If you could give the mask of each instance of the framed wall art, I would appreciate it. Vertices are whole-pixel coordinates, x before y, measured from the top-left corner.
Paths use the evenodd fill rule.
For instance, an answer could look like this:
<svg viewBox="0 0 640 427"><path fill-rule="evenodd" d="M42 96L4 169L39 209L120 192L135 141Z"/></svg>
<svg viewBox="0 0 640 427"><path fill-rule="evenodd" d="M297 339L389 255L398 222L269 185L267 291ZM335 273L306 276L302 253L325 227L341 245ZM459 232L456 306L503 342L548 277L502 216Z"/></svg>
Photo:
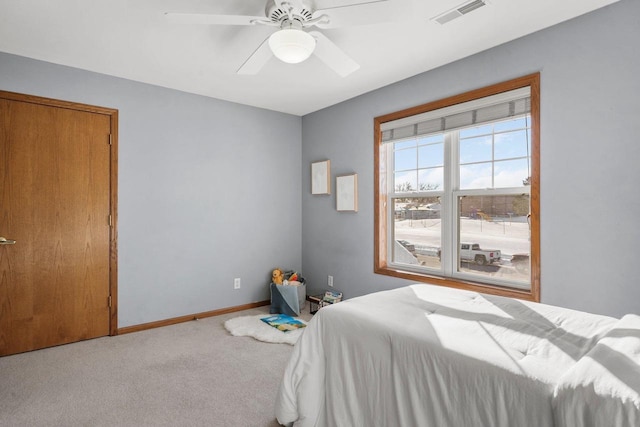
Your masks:
<svg viewBox="0 0 640 427"><path fill-rule="evenodd" d="M351 175L340 176L336 177L336 207L337 211L350 211L357 212L358 208L357 197L357 174L349 174Z"/></svg>
<svg viewBox="0 0 640 427"><path fill-rule="evenodd" d="M326 161L315 162L311 164L311 193L315 195L323 195L330 194L330 160L324 160Z"/></svg>

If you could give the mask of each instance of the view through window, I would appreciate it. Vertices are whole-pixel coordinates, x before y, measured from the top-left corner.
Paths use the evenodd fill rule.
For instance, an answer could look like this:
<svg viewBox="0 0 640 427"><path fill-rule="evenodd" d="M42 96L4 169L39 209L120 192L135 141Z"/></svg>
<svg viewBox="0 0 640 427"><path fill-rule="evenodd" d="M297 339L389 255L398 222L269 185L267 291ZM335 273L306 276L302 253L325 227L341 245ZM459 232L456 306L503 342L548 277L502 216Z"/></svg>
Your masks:
<svg viewBox="0 0 640 427"><path fill-rule="evenodd" d="M376 272L429 282L438 279L435 283L527 298L535 300L539 298L538 181L538 94L537 75L517 80L490 88L467 94L466 101L450 104L445 100L376 119L378 129L376 165L377 178L376 199Z"/></svg>

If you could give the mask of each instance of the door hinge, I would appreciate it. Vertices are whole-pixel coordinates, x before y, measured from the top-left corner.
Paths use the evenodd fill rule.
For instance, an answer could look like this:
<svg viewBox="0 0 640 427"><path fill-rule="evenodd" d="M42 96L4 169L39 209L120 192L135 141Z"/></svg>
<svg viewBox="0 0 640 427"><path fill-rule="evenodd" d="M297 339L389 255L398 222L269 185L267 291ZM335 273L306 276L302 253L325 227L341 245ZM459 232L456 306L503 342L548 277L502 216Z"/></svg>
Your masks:
<svg viewBox="0 0 640 427"><path fill-rule="evenodd" d="M108 220L109 227L112 227L112 215L110 214L109 213Z"/></svg>
<svg viewBox="0 0 640 427"><path fill-rule="evenodd" d="M108 307L111 308L112 306L112 297L110 294L108 297Z"/></svg>
<svg viewBox="0 0 640 427"><path fill-rule="evenodd" d="M108 140L109 145L112 145L112 134L109 134L109 142Z"/></svg>

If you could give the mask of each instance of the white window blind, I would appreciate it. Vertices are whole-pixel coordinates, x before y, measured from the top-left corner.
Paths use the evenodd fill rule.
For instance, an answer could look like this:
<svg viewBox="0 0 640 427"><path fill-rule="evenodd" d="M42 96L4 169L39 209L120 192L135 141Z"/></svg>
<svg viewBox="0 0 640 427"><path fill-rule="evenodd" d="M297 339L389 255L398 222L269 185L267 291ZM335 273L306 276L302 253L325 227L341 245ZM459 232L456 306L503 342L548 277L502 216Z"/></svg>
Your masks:
<svg viewBox="0 0 640 427"><path fill-rule="evenodd" d="M531 109L530 86L502 93L476 100L454 105L388 122L381 123L382 142L391 142L410 137L421 136L467 127L474 126L529 113Z"/></svg>

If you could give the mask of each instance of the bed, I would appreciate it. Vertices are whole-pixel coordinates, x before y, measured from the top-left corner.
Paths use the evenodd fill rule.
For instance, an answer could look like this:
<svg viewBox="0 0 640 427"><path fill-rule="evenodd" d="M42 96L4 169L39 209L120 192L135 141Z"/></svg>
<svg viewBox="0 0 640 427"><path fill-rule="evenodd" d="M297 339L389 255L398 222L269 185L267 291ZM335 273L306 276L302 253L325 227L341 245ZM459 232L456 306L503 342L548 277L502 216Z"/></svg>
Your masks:
<svg viewBox="0 0 640 427"><path fill-rule="evenodd" d="M321 309L310 322L296 345L286 368L276 399L276 417L281 424L299 426L434 426L505 426L639 426L640 420L640 316L627 315L622 320L552 306L436 286L420 284L358 297Z"/></svg>

